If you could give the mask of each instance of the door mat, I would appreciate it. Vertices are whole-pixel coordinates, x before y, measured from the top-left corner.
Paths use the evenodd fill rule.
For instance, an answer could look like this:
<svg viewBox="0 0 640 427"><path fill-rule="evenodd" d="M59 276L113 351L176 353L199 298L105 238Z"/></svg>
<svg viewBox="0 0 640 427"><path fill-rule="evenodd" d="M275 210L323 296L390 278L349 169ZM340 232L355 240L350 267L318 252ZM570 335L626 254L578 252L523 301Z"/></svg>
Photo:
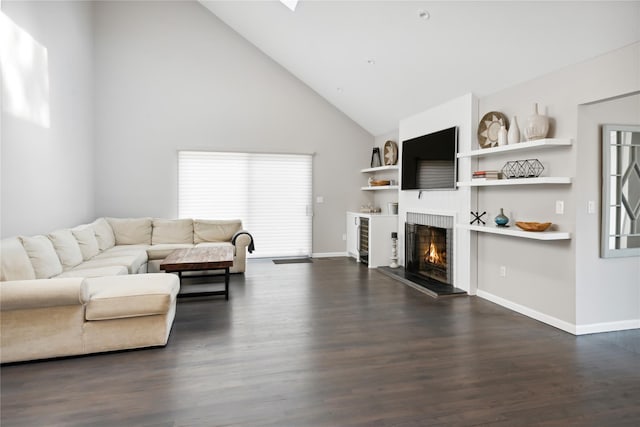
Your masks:
<svg viewBox="0 0 640 427"><path fill-rule="evenodd" d="M312 258L304 257L306 258L298 258L278 259L273 259L274 264L291 264L306 263L310 263L314 262L310 259Z"/></svg>

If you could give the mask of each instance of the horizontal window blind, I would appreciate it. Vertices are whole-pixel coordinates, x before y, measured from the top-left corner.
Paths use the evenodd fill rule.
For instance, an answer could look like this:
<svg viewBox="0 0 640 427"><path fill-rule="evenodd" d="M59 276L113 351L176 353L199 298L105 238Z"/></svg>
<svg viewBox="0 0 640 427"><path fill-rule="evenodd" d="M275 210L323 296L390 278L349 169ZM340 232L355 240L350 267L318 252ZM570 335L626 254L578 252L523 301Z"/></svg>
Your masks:
<svg viewBox="0 0 640 427"><path fill-rule="evenodd" d="M247 256L256 257L311 256L312 240L312 222L311 209L312 187L312 155L239 153L191 151L178 151L178 213L181 218L216 219L241 219L244 227L255 238L256 252Z"/></svg>

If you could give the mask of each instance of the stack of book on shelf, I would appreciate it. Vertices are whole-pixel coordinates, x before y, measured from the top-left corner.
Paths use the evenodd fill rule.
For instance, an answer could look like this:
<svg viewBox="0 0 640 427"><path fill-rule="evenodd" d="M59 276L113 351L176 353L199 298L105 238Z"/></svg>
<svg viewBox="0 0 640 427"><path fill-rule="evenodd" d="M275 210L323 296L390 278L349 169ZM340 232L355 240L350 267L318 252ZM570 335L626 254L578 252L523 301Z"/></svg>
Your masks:
<svg viewBox="0 0 640 427"><path fill-rule="evenodd" d="M501 172L497 170L482 170L480 171L474 171L472 177L473 180L491 180L500 179L501 177Z"/></svg>

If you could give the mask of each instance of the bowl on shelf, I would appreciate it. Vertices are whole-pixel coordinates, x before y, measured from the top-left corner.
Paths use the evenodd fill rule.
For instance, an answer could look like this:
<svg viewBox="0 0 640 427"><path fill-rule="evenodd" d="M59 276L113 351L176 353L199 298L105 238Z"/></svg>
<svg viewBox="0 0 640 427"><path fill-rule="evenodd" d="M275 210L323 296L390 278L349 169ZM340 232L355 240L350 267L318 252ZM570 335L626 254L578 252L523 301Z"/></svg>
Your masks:
<svg viewBox="0 0 640 427"><path fill-rule="evenodd" d="M386 186L390 185L390 181L388 180L370 180L369 183L370 186Z"/></svg>
<svg viewBox="0 0 640 427"><path fill-rule="evenodd" d="M515 223L519 228L525 231L540 232L547 230L552 224L551 222L546 222L542 223L538 222L525 222L519 221Z"/></svg>

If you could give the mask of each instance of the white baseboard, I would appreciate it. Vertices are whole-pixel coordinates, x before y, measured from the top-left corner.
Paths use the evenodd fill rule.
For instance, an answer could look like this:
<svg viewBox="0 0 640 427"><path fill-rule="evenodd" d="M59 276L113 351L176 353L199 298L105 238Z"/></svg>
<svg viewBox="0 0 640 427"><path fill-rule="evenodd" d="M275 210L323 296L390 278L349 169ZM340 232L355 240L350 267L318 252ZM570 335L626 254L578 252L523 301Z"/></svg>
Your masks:
<svg viewBox="0 0 640 427"><path fill-rule="evenodd" d="M570 323L521 305L497 296L482 290L478 288L477 292L477 296L490 301L524 315L534 319L577 336L576 325Z"/></svg>
<svg viewBox="0 0 640 427"><path fill-rule="evenodd" d="M529 308L494 295L485 291L478 289L477 296L495 303L509 309L567 332L576 335L580 335L636 329L640 329L640 319L633 319L621 321L597 323L581 325L577 325L564 321Z"/></svg>
<svg viewBox="0 0 640 427"><path fill-rule="evenodd" d="M576 325L576 335L581 335L598 333L607 332L620 331L632 329L640 329L640 319L632 319L630 320L620 321L599 323L580 325Z"/></svg>
<svg viewBox="0 0 640 427"><path fill-rule="evenodd" d="M338 252L318 253L312 253L311 257L313 258L317 258L338 257L347 257L349 253L345 252Z"/></svg>

